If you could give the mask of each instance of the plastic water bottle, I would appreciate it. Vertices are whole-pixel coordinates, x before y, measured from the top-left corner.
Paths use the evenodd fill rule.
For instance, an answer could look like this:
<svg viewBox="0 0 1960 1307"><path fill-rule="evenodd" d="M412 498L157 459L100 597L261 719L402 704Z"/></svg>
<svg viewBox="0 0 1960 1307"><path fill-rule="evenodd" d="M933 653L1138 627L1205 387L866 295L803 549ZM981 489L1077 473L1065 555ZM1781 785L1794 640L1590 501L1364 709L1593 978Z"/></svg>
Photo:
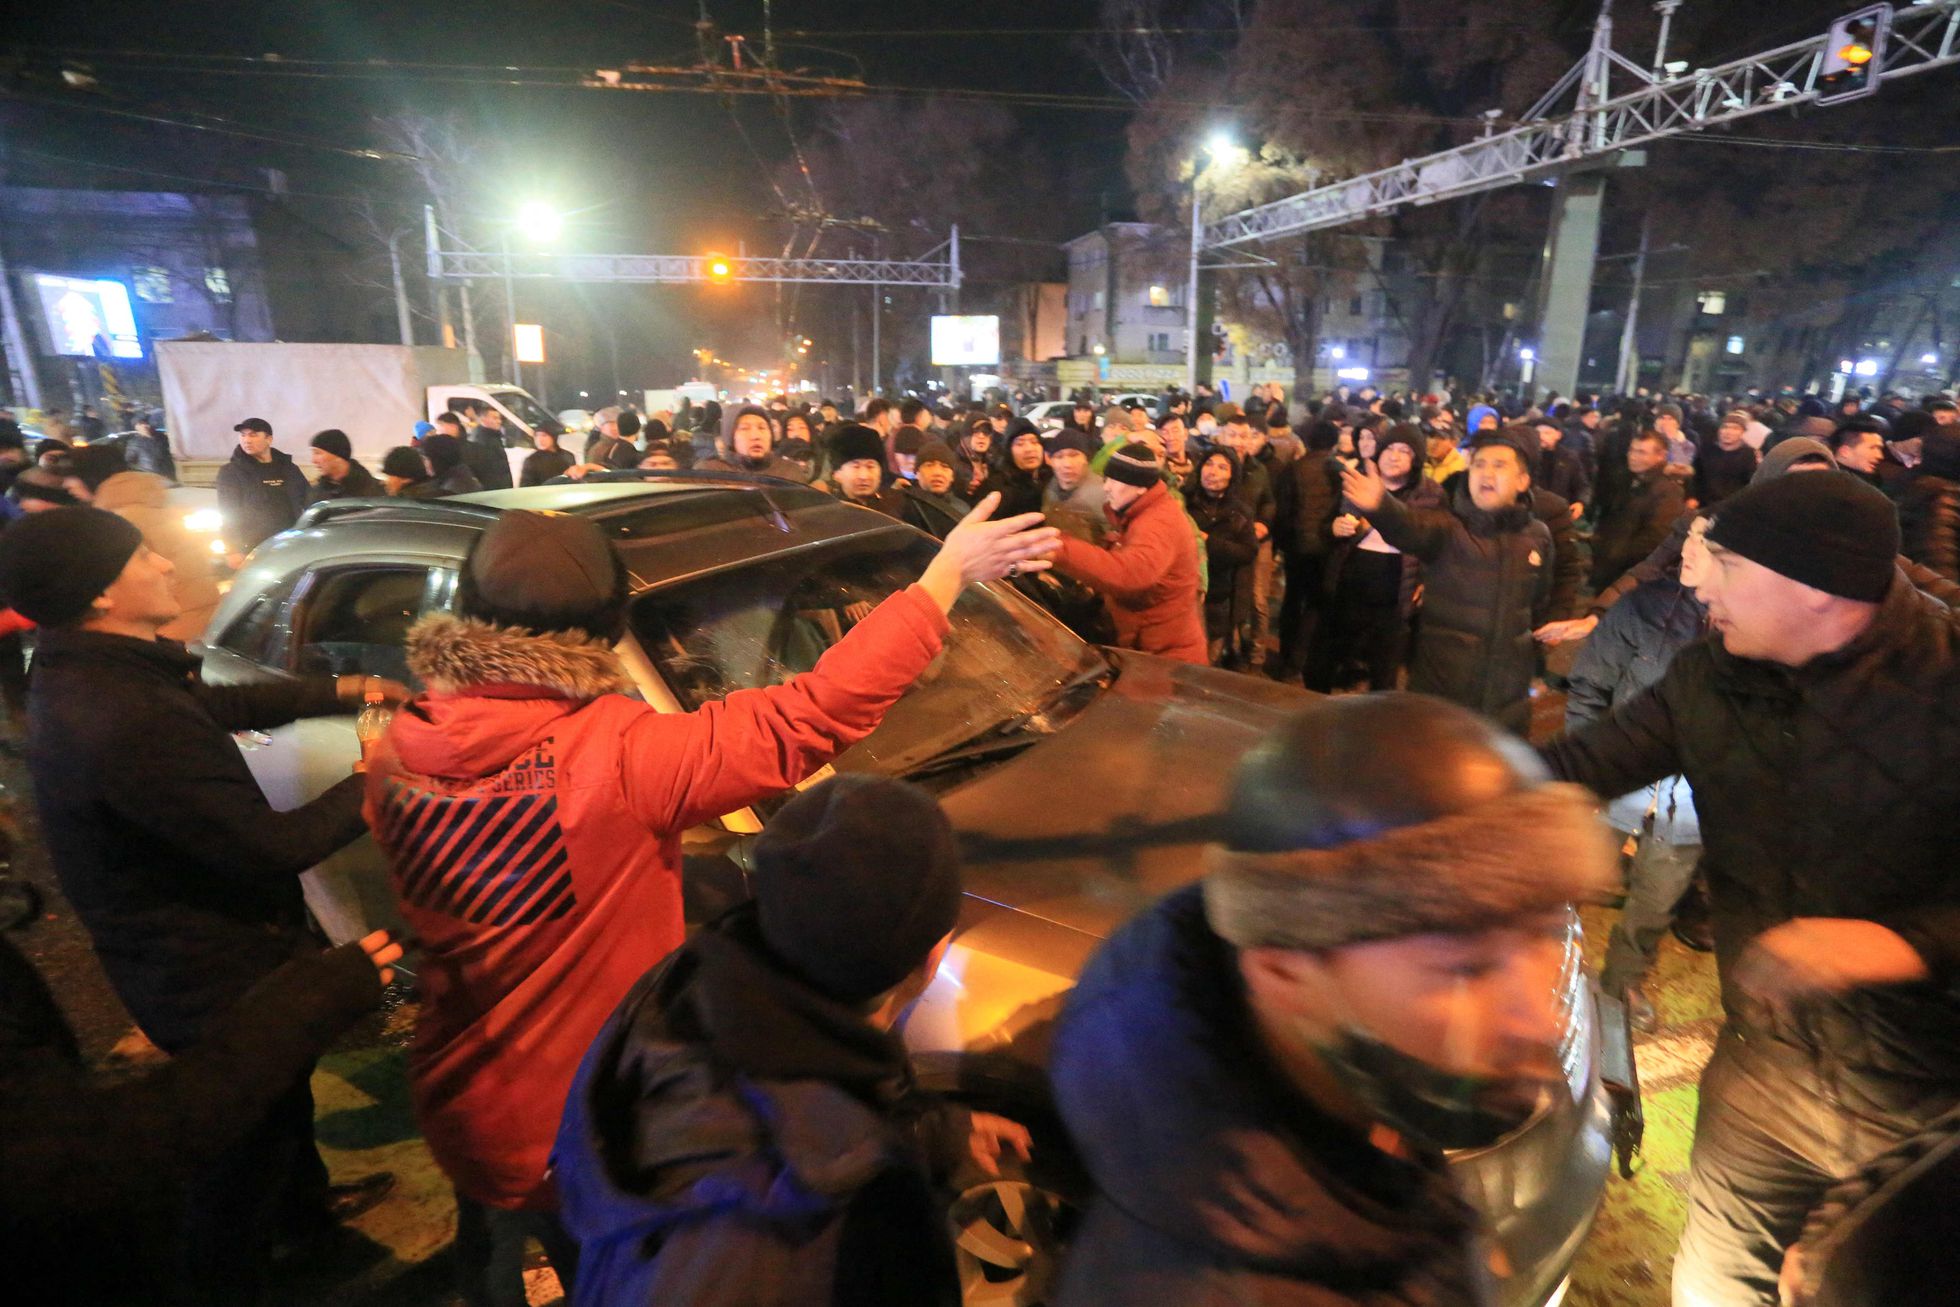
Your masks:
<svg viewBox="0 0 1960 1307"><path fill-rule="evenodd" d="M371 681L365 693L363 705L356 719L355 730L363 761L371 755L373 749L386 734L395 712L385 703L381 684Z"/></svg>

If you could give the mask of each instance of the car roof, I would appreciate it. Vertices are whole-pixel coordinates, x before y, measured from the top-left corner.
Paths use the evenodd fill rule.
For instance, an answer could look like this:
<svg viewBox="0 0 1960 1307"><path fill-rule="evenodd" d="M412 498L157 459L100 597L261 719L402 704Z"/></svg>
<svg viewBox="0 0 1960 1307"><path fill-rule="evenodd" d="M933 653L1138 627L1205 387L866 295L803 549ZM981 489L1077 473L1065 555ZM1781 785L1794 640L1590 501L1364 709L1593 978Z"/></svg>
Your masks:
<svg viewBox="0 0 1960 1307"><path fill-rule="evenodd" d="M796 482L734 474L680 473L484 492L438 500L396 498L331 501L310 508L293 528L259 546L214 615L210 631L223 632L249 602L301 570L340 560L454 565L464 559L479 533L504 512L518 509L579 515L594 520L622 551L637 592L810 546L881 532L920 537L924 534L877 511L857 507Z"/></svg>

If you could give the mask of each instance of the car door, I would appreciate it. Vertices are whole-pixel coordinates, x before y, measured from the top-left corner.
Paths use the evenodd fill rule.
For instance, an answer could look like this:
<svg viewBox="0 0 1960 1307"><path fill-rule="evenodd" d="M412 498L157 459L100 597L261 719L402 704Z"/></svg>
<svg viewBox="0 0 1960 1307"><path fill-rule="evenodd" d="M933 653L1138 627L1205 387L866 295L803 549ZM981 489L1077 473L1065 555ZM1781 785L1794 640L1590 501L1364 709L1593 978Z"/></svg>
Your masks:
<svg viewBox="0 0 1960 1307"><path fill-rule="evenodd" d="M303 570L268 592L217 637L206 656L206 678L221 683L328 674L371 674L415 685L407 666L404 641L408 628L424 612L448 606L456 582L453 567L432 562L347 558ZM302 806L348 775L359 754L352 711L325 717L306 718L268 732L242 732L236 737L249 767L272 806L283 810ZM371 836L364 835L301 877L308 907L328 939L339 945L376 929L402 925L384 861Z"/></svg>

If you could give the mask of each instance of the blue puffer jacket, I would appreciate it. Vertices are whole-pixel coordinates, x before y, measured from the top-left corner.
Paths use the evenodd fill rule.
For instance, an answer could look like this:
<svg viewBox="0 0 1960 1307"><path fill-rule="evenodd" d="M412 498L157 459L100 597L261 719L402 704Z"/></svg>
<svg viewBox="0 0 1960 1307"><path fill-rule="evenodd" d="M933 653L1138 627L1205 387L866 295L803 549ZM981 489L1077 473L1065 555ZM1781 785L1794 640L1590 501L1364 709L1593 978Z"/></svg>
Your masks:
<svg viewBox="0 0 1960 1307"><path fill-rule="evenodd" d="M640 981L619 1006L584 1058L567 1101L552 1159L564 1225L581 1245L573 1303L581 1307L949 1307L960 1299L948 1228L927 1174L971 1130L967 1115L917 1093L899 1040L787 974L760 946L752 908L744 906L705 928Z"/></svg>
<svg viewBox="0 0 1960 1307"><path fill-rule="evenodd" d="M1210 931L1197 885L1173 893L1110 938L1085 970L1059 1023L1051 1069L1059 1108L1099 1194L1068 1256L1059 1307L1159 1303L1190 1307L1340 1307L1347 1304L1465 1307L1489 1299L1469 1211L1451 1191L1439 1158L1421 1164L1396 1160L1321 1113L1273 1070L1252 1028L1239 982L1235 950Z"/></svg>

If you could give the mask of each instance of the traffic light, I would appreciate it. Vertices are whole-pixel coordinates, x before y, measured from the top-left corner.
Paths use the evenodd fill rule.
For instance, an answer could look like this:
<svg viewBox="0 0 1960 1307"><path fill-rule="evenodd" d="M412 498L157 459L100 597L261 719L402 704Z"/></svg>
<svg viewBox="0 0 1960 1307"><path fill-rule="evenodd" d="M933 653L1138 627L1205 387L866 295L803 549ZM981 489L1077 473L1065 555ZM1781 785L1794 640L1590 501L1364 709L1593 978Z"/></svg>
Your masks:
<svg viewBox="0 0 1960 1307"><path fill-rule="evenodd" d="M1889 4L1876 4L1840 18L1829 28L1818 70L1818 104L1836 103L1872 94L1878 89L1878 75L1893 10Z"/></svg>
<svg viewBox="0 0 1960 1307"><path fill-rule="evenodd" d="M727 284L732 280L733 270L731 261L724 256L710 255L707 260L706 269L708 280L714 284Z"/></svg>

